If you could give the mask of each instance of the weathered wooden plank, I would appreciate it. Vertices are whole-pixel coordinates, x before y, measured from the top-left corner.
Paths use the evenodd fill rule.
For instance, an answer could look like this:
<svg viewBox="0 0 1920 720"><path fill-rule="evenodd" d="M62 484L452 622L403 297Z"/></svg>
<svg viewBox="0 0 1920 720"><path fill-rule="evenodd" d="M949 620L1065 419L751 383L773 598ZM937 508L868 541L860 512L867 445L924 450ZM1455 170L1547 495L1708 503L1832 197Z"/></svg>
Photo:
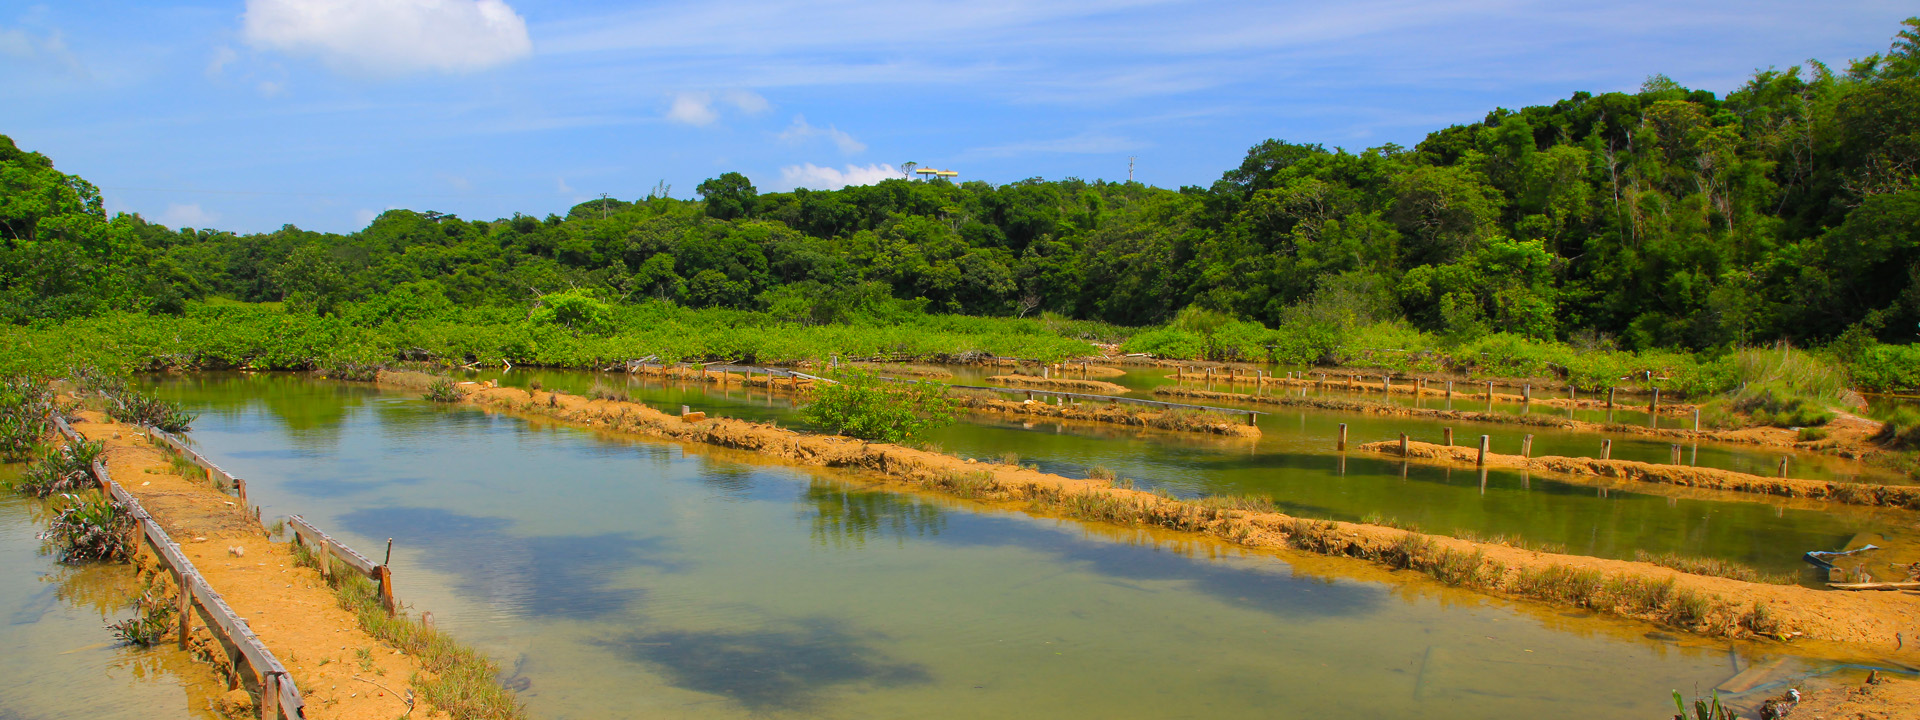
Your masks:
<svg viewBox="0 0 1920 720"><path fill-rule="evenodd" d="M353 549L322 531L299 515L288 516L288 525L298 533L318 544L324 544L329 552L360 572L377 579L377 565Z"/></svg>
<svg viewBox="0 0 1920 720"><path fill-rule="evenodd" d="M1828 588L1837 590L1860 591L1915 590L1920 590L1920 582L1871 582L1867 583L1827 583Z"/></svg>
<svg viewBox="0 0 1920 720"><path fill-rule="evenodd" d="M289 720L305 720L304 701L295 683L291 678L287 677L279 683L280 697L279 708L280 716Z"/></svg>

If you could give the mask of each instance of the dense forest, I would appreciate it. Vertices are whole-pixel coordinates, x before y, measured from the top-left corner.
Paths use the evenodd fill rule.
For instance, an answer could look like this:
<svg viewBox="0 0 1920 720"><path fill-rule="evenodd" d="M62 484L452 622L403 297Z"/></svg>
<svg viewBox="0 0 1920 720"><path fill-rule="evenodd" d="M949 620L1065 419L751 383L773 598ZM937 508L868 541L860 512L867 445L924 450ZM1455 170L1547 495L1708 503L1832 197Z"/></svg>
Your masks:
<svg viewBox="0 0 1920 720"><path fill-rule="evenodd" d="M1920 315L1920 19L1909 19L1888 51L1835 69L1817 62L1760 72L1724 98L1655 75L1637 93L1577 94L1549 106L1493 110L1481 122L1438 130L1411 149L1390 145L1358 152L1276 140L1261 142L1210 187L1155 188L1133 183L1028 180L1010 183L891 180L832 191L759 192L737 172L702 182L697 201L660 196L586 202L559 216L471 220L434 212L391 209L360 231L342 236L287 227L261 235L164 227L124 214L108 217L96 188L0 135L0 318L14 325L54 323L111 312L181 313L197 301L282 302L291 313L405 313L452 306L540 308L558 297L752 310L811 325L900 311L1001 316L1050 315L1136 326L1166 322L1189 305L1222 318L1265 323L1404 321L1417 329L1462 341L1496 332L1626 349L1717 349L1777 341L1912 343Z"/></svg>

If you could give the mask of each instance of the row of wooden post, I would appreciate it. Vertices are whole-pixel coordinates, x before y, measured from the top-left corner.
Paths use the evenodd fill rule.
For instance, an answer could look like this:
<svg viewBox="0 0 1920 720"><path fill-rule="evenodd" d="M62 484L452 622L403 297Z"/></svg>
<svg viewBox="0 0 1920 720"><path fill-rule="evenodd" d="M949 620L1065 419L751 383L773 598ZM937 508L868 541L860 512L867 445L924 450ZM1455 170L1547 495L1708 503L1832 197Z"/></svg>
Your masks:
<svg viewBox="0 0 1920 720"><path fill-rule="evenodd" d="M1490 446L1490 435L1481 435L1476 465L1484 467ZM1338 429L1337 450L1343 452L1347 450L1349 439L1349 429L1347 423L1340 423ZM1530 459L1534 435L1528 433L1522 437L1521 457ZM1613 443L1612 438L1601 438L1600 460L1610 460ZM1682 444L1670 444L1671 465L1682 465ZM1410 449L1408 433L1399 433L1399 452L1402 457L1408 457ZM1442 427L1443 446L1450 447L1454 446L1454 433L1452 427ZM1779 477L1788 478L1791 456L1782 456L1779 465Z"/></svg>

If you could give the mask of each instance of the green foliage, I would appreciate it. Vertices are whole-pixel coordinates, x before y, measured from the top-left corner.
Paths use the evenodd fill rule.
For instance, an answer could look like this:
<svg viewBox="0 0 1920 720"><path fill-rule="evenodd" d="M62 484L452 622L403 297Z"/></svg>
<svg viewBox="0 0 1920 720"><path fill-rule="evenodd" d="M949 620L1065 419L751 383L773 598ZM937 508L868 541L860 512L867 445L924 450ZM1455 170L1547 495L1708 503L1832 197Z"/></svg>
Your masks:
<svg viewBox="0 0 1920 720"><path fill-rule="evenodd" d="M106 412L113 419L120 422L152 427L171 433L183 433L189 431L192 422L198 415L181 410L177 403L151 396L136 390L124 389L117 392L108 393Z"/></svg>
<svg viewBox="0 0 1920 720"><path fill-rule="evenodd" d="M1776 350L1749 349L1735 353L1728 357L1740 385L1730 396L1731 409L1748 413L1755 423L1783 427L1799 427L1823 425L1833 418L1832 406L1847 403L1852 394L1845 372L1819 355L1784 347Z"/></svg>
<svg viewBox="0 0 1920 720"><path fill-rule="evenodd" d="M579 290L569 290L547 294L539 298L529 316L530 321L538 324L555 325L584 332L599 334L610 330L613 313L611 306L592 297L591 293Z"/></svg>
<svg viewBox="0 0 1920 720"><path fill-rule="evenodd" d="M108 625L108 629L123 643L143 648L152 647L164 639L174 629L175 605L163 594L158 592L160 587L149 582L141 596L133 601L132 608L135 612L135 616Z"/></svg>
<svg viewBox="0 0 1920 720"><path fill-rule="evenodd" d="M42 457L25 469L15 481L14 488L24 494L43 498L62 493L77 492L97 488L99 484L93 473L92 465L104 453L104 444L99 441L81 441L47 449Z"/></svg>
<svg viewBox="0 0 1920 720"><path fill-rule="evenodd" d="M1894 405L1881 410L1875 414L1876 419L1882 420L1883 426L1873 437L1874 441L1890 448L1905 450L1920 450L1920 407L1909 405Z"/></svg>
<svg viewBox="0 0 1920 720"><path fill-rule="evenodd" d="M43 381L24 376L0 377L0 462L21 462L31 457L33 449L52 431L53 396Z"/></svg>
<svg viewBox="0 0 1920 720"><path fill-rule="evenodd" d="M448 403L459 402L463 397L462 393L457 389L453 380L449 378L440 378L431 382L422 396L423 400L439 403Z"/></svg>
<svg viewBox="0 0 1920 720"><path fill-rule="evenodd" d="M65 493L55 496L56 517L39 537L54 548L63 562L73 563L95 561L123 561L131 558L136 550L135 521L126 507L105 497L96 491L81 493Z"/></svg>
<svg viewBox="0 0 1920 720"><path fill-rule="evenodd" d="M900 443L917 437L926 431L950 423L957 412L957 403L947 395L946 386L935 383L887 383L870 373L851 371L839 375L840 383L815 387L813 402L803 407L803 417L830 432L878 442Z"/></svg>

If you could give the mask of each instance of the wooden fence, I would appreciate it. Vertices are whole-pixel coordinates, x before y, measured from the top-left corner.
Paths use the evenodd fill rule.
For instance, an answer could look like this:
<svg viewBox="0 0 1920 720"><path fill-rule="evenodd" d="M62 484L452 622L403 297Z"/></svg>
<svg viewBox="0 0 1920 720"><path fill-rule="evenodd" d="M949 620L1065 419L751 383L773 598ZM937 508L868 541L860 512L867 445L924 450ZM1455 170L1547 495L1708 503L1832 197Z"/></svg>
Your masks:
<svg viewBox="0 0 1920 720"><path fill-rule="evenodd" d="M331 575L334 571L332 560L338 560L353 570L365 575L377 584L382 606L391 614L396 610L392 592L391 572L387 564L376 564L360 553L322 531L299 515L290 515L287 519L288 525L294 532L294 542L311 549L323 574Z"/></svg>
<svg viewBox="0 0 1920 720"><path fill-rule="evenodd" d="M104 458L93 463L92 470L102 489L116 502L124 506L135 521L140 536L173 574L180 590L176 613L180 646L184 649L191 635L191 624L197 608L208 620L207 627L228 652L235 683L243 683L239 669L242 661L250 668L259 689L261 719L302 720L306 718L302 696L288 672L258 637L201 575L163 528L144 509L136 497L112 480ZM55 424L62 435L75 443L85 438L62 418L55 417ZM204 459L195 452L188 457ZM164 435L176 443L179 439Z"/></svg>

